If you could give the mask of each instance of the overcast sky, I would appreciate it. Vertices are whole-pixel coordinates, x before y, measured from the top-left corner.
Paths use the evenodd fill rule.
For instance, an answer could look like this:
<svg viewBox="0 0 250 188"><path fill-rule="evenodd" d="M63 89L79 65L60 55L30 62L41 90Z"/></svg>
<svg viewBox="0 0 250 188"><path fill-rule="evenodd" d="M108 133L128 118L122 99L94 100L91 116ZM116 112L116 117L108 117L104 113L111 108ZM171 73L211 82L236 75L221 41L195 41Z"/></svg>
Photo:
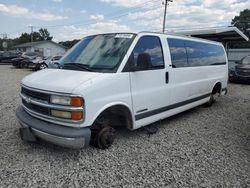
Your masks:
<svg viewBox="0 0 250 188"><path fill-rule="evenodd" d="M9 38L18 36L23 32L30 32L29 25L33 25L37 31L40 27L47 28L56 41L62 41L75 39L79 39L90 34L103 32L130 31L162 31L162 22L164 9L163 0L74 0L0 0L0 34L7 33ZM250 0L175 0L168 7L166 26L168 30L211 27L214 26L228 26L234 16L239 14L243 9L250 8Z"/></svg>

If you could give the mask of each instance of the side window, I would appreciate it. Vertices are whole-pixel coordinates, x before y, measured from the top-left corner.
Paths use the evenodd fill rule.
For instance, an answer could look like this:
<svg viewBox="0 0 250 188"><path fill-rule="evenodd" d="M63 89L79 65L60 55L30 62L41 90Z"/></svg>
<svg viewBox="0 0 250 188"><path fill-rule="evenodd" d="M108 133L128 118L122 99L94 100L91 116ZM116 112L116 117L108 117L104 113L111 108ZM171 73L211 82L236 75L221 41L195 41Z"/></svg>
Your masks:
<svg viewBox="0 0 250 188"><path fill-rule="evenodd" d="M146 70L159 69L164 68L164 65L163 54L160 40L158 37L152 36L145 36L140 38L135 47L130 57L125 69L129 70L130 68L128 67L136 67L137 70Z"/></svg>
<svg viewBox="0 0 250 188"><path fill-rule="evenodd" d="M204 45L202 43L191 41L185 41L186 51L187 49L188 60L189 66L201 66L206 64L207 62L207 58L204 50Z"/></svg>
<svg viewBox="0 0 250 188"><path fill-rule="evenodd" d="M212 44L208 44L207 47L207 52L208 62L209 60L208 65L221 65L226 64L226 55L223 47L218 45Z"/></svg>
<svg viewBox="0 0 250 188"><path fill-rule="evenodd" d="M184 40L179 39L175 39L169 38L167 39L170 50L171 59L173 68L183 67L187 67L188 66L187 59L187 55L185 47Z"/></svg>
<svg viewBox="0 0 250 188"><path fill-rule="evenodd" d="M193 41L185 41L185 45L187 50L189 67L190 66L200 66L219 65L226 64L226 60L225 53L222 47L218 45L205 43Z"/></svg>

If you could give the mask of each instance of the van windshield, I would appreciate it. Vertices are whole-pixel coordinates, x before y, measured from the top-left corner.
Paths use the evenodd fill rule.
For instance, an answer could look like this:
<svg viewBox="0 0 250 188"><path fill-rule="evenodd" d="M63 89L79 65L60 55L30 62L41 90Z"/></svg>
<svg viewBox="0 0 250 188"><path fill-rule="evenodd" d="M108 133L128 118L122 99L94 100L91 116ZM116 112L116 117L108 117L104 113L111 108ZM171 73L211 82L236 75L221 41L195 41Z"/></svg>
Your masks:
<svg viewBox="0 0 250 188"><path fill-rule="evenodd" d="M116 34L106 34L90 36L83 39L70 50L60 61L60 65L62 69L79 70L85 71L102 72L116 72L123 58L131 44L135 36L134 34L114 33Z"/></svg>

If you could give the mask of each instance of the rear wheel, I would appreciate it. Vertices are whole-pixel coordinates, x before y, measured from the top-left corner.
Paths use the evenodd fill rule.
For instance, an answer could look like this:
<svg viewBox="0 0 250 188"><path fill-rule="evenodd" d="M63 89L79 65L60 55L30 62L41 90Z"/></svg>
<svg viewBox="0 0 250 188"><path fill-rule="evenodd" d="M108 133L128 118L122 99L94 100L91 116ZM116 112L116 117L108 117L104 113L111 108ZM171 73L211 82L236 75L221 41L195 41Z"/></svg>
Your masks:
<svg viewBox="0 0 250 188"><path fill-rule="evenodd" d="M206 103L205 102L205 107L210 107L215 103L217 99L220 95L221 89L221 84L219 83L217 83L214 87L211 94L210 95L209 101Z"/></svg>
<svg viewBox="0 0 250 188"><path fill-rule="evenodd" d="M210 97L209 101L206 103L206 107L210 107L215 103L216 99L215 98L215 94L211 94Z"/></svg>

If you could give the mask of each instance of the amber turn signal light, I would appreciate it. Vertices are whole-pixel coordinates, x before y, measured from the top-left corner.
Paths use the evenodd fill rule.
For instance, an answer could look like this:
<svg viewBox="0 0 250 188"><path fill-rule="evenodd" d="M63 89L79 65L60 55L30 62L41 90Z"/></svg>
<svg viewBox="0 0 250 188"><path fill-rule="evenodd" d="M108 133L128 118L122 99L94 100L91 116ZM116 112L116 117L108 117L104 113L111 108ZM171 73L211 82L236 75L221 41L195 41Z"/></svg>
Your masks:
<svg viewBox="0 0 250 188"><path fill-rule="evenodd" d="M83 106L83 102L82 98L78 97L72 97L71 100L71 106L78 107L79 107Z"/></svg>
<svg viewBox="0 0 250 188"><path fill-rule="evenodd" d="M82 112L74 111L76 112L71 112L71 119L74 120L82 120L83 118L83 112Z"/></svg>

